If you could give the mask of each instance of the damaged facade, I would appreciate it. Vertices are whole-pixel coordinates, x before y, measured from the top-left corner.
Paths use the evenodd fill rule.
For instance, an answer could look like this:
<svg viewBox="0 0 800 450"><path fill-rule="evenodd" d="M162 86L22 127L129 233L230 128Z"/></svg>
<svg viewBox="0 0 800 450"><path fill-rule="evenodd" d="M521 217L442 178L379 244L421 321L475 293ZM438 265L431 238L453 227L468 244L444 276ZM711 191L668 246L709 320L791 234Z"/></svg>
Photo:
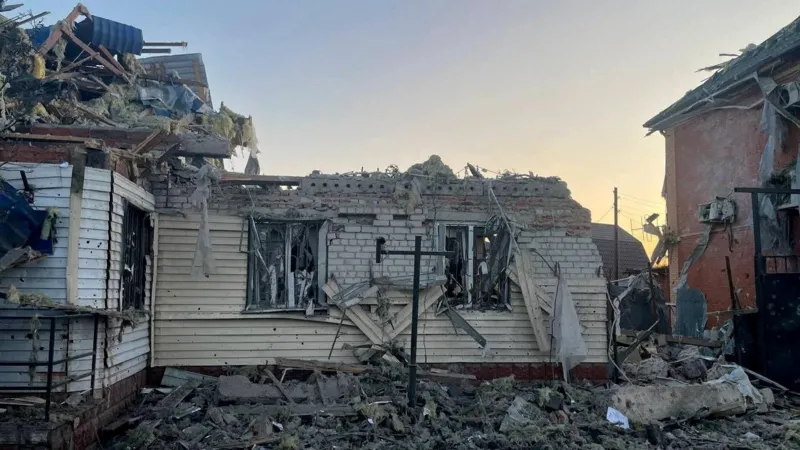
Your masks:
<svg viewBox="0 0 800 450"><path fill-rule="evenodd" d="M0 379L0 390L18 398L30 391L43 398L1 399L6 404L36 406L29 414L34 420L0 420L0 445L84 446L96 440L98 429L124 410L144 384L152 353L151 317L157 226L156 202L145 176L167 160L219 165L238 147L249 149L253 162L258 152L252 120L223 107L216 112L199 95L210 100L201 58L192 58L196 77L180 78L175 71L166 74L144 69L134 56L145 53L169 53L168 47L186 43L148 43L136 27L93 15L79 3L68 16L49 27L36 22L48 13L14 15L0 25L0 76L4 82L0 97L0 230ZM258 173L257 162L248 164L251 173Z"/></svg>
<svg viewBox="0 0 800 450"><path fill-rule="evenodd" d="M413 257L389 256L376 263L376 239L384 238L386 250L413 250L415 236L423 236L423 250L450 250L449 257L422 257L418 362L434 365L460 364L486 378L526 367L522 377L543 378L545 365L559 360L550 350L550 326L559 273L572 294L588 352L580 377L603 378L607 359L605 279L599 275L602 262L590 236L589 213L570 198L565 183L554 179L521 177L491 180L376 173L348 175L313 174L305 177L250 176L222 173L220 185L212 184L207 203L207 220L191 205L199 174L195 169L178 167L150 178L159 214L154 321L154 366L227 366L260 364L284 357L354 363L371 357L363 349L408 348ZM196 260L206 221L208 226L212 252ZM520 284L533 298L535 321L529 313ZM204 277L192 277L192 268L203 265Z"/></svg>
<svg viewBox="0 0 800 450"><path fill-rule="evenodd" d="M716 71L709 79L643 125L652 132L661 132L665 138L666 171L663 194L667 204L667 232L662 239L668 252L671 293L677 304L676 328L683 334L702 335L704 328L723 323L731 318L730 309L743 316L740 330L747 333L739 340L742 346L753 340L783 354L779 358L785 362L796 360L789 349L798 335L797 326L776 323L766 309L780 308L781 314L795 314L793 286L797 285L798 215L798 196L786 193L759 194L755 215L750 194L733 192L737 188L797 189L797 165L800 131L798 69L800 62L800 20L795 20L761 44L748 46L737 58L707 69ZM788 384L797 382L770 372L764 369L768 375ZM765 344L770 337L783 339L785 343ZM759 356L771 360L762 348ZM730 261L730 269L726 269L726 256ZM768 305L767 298L778 299Z"/></svg>

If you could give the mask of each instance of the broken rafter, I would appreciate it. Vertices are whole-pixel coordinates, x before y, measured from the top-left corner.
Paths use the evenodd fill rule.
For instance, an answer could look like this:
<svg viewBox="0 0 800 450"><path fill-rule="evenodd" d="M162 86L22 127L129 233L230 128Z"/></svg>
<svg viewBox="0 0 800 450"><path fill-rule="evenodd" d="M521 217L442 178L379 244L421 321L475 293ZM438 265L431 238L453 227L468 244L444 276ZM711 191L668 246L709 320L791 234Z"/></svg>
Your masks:
<svg viewBox="0 0 800 450"><path fill-rule="evenodd" d="M116 59L106 47L101 44L97 46L102 54L107 58L109 62L122 72L126 72L126 70Z"/></svg>
<svg viewBox="0 0 800 450"><path fill-rule="evenodd" d="M69 24L62 23L60 28L64 34L68 37L85 52L90 55L107 69L113 73L129 81L124 71L120 71L117 67L98 52L96 52L74 34Z"/></svg>
<svg viewBox="0 0 800 450"><path fill-rule="evenodd" d="M79 3L78 3L66 18L62 22L62 27L55 27L50 35L40 47L37 51L39 55L43 56L47 54L63 36L65 30L68 29L71 35L72 31L71 28L73 23L78 17L82 15L92 20L92 16L86 7Z"/></svg>
<svg viewBox="0 0 800 450"><path fill-rule="evenodd" d="M79 104L75 104L74 107L81 112L89 117L107 125L115 127L121 127L123 126L93 111Z"/></svg>
<svg viewBox="0 0 800 450"><path fill-rule="evenodd" d="M168 131L162 128L159 128L146 137L144 141L140 142L132 151L132 153L137 154L142 154L146 153L150 151L164 141L165 138L169 135Z"/></svg>

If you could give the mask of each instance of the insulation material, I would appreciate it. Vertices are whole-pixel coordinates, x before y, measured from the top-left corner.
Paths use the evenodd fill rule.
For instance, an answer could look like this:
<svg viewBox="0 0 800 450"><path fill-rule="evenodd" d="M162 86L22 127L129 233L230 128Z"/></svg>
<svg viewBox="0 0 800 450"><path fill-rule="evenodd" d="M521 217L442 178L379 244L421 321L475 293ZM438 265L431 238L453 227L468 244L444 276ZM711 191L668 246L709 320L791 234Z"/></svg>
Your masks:
<svg viewBox="0 0 800 450"><path fill-rule="evenodd" d="M219 170L209 165L205 165L196 173L195 178L196 188L189 198L190 203L199 210L201 217L201 221L198 233L198 240L192 264L192 276L199 279L201 275L207 277L213 272L215 267L210 234L208 210L208 200L210 196L212 183L217 182L222 178Z"/></svg>
<svg viewBox="0 0 800 450"><path fill-rule="evenodd" d="M581 333L581 324L570 292L564 277L559 275L555 303L553 330L557 352L557 358L561 363L564 377L567 381L568 372L588 357L588 349L585 341Z"/></svg>

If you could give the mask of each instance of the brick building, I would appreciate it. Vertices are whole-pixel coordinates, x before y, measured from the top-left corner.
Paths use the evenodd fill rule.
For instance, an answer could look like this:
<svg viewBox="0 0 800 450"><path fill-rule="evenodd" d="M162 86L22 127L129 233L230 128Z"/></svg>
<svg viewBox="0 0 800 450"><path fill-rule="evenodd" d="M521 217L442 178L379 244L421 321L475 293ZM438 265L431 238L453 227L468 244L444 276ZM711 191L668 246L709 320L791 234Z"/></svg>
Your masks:
<svg viewBox="0 0 800 450"><path fill-rule="evenodd" d="M669 274L673 295L684 274L687 287L699 289L704 294L709 312L729 310L732 306L724 257L730 257L734 284L738 290L742 307L756 306L755 289L753 219L749 194L734 193L735 187L796 187L796 165L800 140L797 95L800 40L799 20L795 21L759 45L746 48L742 54L723 65L706 81L644 124L651 132L660 132L665 138L665 171L664 194L667 206L667 225L677 240L669 248ZM789 255L797 243L797 202L787 196L765 196L761 212L762 245L764 254ZM712 315L709 324L717 323L716 316ZM690 258L695 251L699 257Z"/></svg>

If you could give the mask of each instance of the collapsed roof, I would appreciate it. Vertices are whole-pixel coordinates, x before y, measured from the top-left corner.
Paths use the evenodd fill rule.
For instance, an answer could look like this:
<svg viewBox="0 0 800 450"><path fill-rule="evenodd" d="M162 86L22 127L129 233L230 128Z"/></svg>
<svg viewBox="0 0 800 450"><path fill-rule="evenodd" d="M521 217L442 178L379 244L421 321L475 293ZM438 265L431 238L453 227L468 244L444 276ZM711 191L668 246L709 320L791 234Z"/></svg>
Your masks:
<svg viewBox="0 0 800 450"><path fill-rule="evenodd" d="M82 126L99 128L167 130L162 139L167 135L178 134L221 138L229 142L227 158L237 146L250 150L249 174L259 173L257 161L258 145L252 119L236 113L223 105L216 111L212 110L204 68L201 77L182 78L179 71L148 71L135 56L144 53L169 53L172 46L186 47L186 42L148 42L139 28L93 15L79 3L67 17L51 26L36 25L24 30L19 26L32 18L5 20L0 26L0 133L50 126ZM196 62L202 63L202 58L192 58L194 72L200 72ZM168 66L161 57L159 67Z"/></svg>
<svg viewBox="0 0 800 450"><path fill-rule="evenodd" d="M729 61L700 70L717 70L714 74L699 86L691 90L670 106L646 122L643 126L649 129L653 132L668 129L675 124L673 120L676 116L681 116L702 107L720 100L717 95L749 81L753 81L763 71L772 71L786 56L800 49L800 16L788 25L777 32L759 45L750 45L742 51L740 55Z"/></svg>

